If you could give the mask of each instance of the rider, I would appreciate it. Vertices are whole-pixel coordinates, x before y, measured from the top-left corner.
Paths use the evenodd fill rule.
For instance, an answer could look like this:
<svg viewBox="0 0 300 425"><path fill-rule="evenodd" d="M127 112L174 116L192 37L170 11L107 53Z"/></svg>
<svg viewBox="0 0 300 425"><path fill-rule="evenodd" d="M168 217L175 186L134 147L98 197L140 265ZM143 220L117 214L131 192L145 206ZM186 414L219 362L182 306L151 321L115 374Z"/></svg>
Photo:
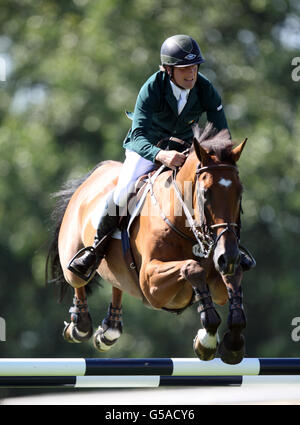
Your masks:
<svg viewBox="0 0 300 425"><path fill-rule="evenodd" d="M183 165L186 157L182 152L186 147L192 143L193 136L192 125L198 121L202 113L206 112L207 119L219 131L228 127L220 96L210 81L199 72L199 65L205 61L197 43L193 38L187 35L175 35L166 39L162 45L160 54L161 62L160 70L152 75L142 87L138 95L132 119L132 125L124 141L123 145L126 150L126 158L122 168L116 188L108 194L100 219L93 247L87 249L81 257L76 255L69 266L72 271L86 279L98 266L105 253L106 242L118 225L118 214L109 214L109 210L115 212L118 207L125 207L127 196L138 177L148 173L154 169L157 163L173 168ZM176 143L174 135L181 143Z"/></svg>

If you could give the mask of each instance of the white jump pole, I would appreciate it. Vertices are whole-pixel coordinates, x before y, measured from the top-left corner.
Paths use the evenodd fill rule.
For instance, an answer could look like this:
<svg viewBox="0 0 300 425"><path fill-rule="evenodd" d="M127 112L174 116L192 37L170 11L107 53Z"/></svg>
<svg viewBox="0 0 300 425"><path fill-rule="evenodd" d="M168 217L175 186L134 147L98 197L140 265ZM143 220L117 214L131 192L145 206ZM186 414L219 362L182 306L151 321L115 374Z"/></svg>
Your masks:
<svg viewBox="0 0 300 425"><path fill-rule="evenodd" d="M244 358L238 365L231 365L223 363L219 358L208 361L202 361L197 358L152 358L147 359L139 358L124 358L114 359L92 358L4 358L0 360L0 377L11 376L56 376L73 376L127 376L132 375L151 376L231 376L264 375L300 375L300 358Z"/></svg>

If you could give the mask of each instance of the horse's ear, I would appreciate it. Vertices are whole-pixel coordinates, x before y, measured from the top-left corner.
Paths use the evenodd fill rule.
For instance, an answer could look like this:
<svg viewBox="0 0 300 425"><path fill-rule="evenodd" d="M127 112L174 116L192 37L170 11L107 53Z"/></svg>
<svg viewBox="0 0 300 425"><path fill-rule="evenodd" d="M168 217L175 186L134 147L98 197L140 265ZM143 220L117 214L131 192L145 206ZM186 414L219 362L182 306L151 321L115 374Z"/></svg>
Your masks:
<svg viewBox="0 0 300 425"><path fill-rule="evenodd" d="M198 141L194 138L193 141L194 150L195 150L197 157L202 164L203 164L207 163L210 157L209 156L207 152L201 146Z"/></svg>
<svg viewBox="0 0 300 425"><path fill-rule="evenodd" d="M232 157L235 163L236 162L239 160L239 159L243 150L248 139L246 137L245 140L240 144L232 150Z"/></svg>

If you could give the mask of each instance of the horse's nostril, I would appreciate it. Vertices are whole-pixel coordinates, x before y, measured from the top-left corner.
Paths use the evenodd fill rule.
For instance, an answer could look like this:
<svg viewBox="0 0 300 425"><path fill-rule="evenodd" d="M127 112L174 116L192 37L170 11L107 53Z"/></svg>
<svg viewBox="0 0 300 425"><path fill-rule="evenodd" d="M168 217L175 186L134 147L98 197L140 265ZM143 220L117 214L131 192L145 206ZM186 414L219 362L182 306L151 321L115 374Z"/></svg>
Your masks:
<svg viewBox="0 0 300 425"><path fill-rule="evenodd" d="M218 259L218 265L220 270L224 270L226 266L227 263L225 255L220 255Z"/></svg>

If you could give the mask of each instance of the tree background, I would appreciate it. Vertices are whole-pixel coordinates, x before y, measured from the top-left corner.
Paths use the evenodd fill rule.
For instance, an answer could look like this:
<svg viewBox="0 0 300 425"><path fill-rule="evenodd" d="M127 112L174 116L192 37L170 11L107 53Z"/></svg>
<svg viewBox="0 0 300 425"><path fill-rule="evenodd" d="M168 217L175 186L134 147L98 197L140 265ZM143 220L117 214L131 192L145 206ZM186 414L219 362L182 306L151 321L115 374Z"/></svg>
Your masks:
<svg viewBox="0 0 300 425"><path fill-rule="evenodd" d="M300 316L299 278L300 184L299 170L300 162L300 73L291 61L300 55L300 6L297 0L176 0L82 0L64 1L2 0L0 7L0 57L6 66L6 79L0 83L0 315L6 322L6 342L0 342L1 357L100 357L91 344L68 344L62 338L63 320L70 320L68 311L73 295L71 290L61 305L57 301L57 296L51 287L45 287L44 271L48 245L51 237L51 212L55 202L51 194L59 190L66 180L83 175L104 159L124 160L122 143L130 124L123 111L133 109L138 91L146 79L158 69L160 47L165 38L177 33L187 33L198 41L206 60L200 71L211 80L220 92L233 139L239 142L247 136L249 140L239 164L241 178L244 185L242 228L242 243L248 247L257 260L257 269L245 274L243 284L248 325L245 332L248 357L299 357L300 343L292 339L292 319ZM125 332L115 348L104 357L193 357L192 341L200 323L195 306L179 316L146 309L140 302L125 295L123 304ZM99 325L110 303L111 287L103 281L88 300L95 327ZM226 323L227 306L219 309ZM4 389L0 395L15 393Z"/></svg>

